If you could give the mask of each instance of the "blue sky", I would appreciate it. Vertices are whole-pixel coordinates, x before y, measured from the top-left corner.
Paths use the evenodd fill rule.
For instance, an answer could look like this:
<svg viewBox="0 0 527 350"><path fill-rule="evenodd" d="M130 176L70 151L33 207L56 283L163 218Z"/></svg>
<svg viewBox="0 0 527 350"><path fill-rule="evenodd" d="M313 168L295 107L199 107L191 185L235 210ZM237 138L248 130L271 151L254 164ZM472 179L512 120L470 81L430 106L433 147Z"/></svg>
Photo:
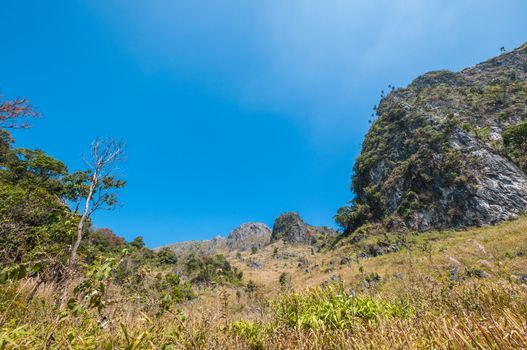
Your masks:
<svg viewBox="0 0 527 350"><path fill-rule="evenodd" d="M319 0L260 1L240 0L206 1L153 0L72 0L55 1L2 0L0 64L0 93L6 96L27 96L44 116L33 123L33 129L15 132L18 147L40 148L66 162L72 170L81 167L80 156L96 136L122 137L128 145L128 161L121 167L129 186L121 192L122 206L113 212L95 214L97 227L108 227L129 239L142 234L149 246L226 234L242 222L259 221L272 225L274 218L284 211L297 211L312 225L333 225L332 217L337 208L352 198L349 187L354 159L358 155L373 107L388 84L404 86L422 72L440 69L458 70L498 54L500 46L510 50L527 41L526 1L392 0L367 1Z"/></svg>

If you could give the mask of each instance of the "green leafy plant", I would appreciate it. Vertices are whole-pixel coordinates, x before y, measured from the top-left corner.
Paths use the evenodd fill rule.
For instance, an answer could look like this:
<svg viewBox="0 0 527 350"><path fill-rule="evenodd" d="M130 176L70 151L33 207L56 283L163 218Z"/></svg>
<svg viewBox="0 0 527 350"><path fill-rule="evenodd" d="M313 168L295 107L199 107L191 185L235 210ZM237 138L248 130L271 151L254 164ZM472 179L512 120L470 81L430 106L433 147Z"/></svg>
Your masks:
<svg viewBox="0 0 527 350"><path fill-rule="evenodd" d="M73 314L77 316L84 312L91 309L95 309L100 313L106 306L106 302L105 298L107 286L112 273L118 264L120 264L128 253L128 250L123 250L121 259L113 258L99 257L90 265L85 265L84 280L74 288L74 298L70 298L67 303L68 308Z"/></svg>
<svg viewBox="0 0 527 350"><path fill-rule="evenodd" d="M255 321L239 320L229 324L229 331L235 335L235 336L243 338L247 343L250 349L257 350L264 349L263 342L264 337L265 333L264 325Z"/></svg>
<svg viewBox="0 0 527 350"><path fill-rule="evenodd" d="M375 322L378 318L389 317L396 317L405 318L414 313L410 305L399 302L392 302L367 296L349 296L341 285L324 288L313 288L301 293L292 293L279 298L273 305L273 310L276 320L291 327L318 329L341 329L352 327L358 322Z"/></svg>

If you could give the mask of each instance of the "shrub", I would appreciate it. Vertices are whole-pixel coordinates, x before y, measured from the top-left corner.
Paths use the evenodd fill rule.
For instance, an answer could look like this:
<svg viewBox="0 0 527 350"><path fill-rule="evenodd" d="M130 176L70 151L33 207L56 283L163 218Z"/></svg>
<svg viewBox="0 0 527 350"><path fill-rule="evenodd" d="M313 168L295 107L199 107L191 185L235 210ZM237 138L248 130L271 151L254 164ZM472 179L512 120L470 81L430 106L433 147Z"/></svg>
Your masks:
<svg viewBox="0 0 527 350"><path fill-rule="evenodd" d="M176 254L168 248L164 248L158 252L157 255L158 261L160 265L171 265L176 264L178 260Z"/></svg>
<svg viewBox="0 0 527 350"><path fill-rule="evenodd" d="M286 272L282 272L279 277L279 282L282 290L286 289L288 282L288 274Z"/></svg>
<svg viewBox="0 0 527 350"><path fill-rule="evenodd" d="M277 321L291 327L296 327L314 329L342 329L351 327L357 322L363 321L372 322L382 317L408 317L413 313L411 307L405 304L397 303L365 296L348 296L342 286L331 286L326 288L314 288L302 293L292 293L277 300L273 305L274 315Z"/></svg>
<svg viewBox="0 0 527 350"><path fill-rule="evenodd" d="M229 327L229 331L235 335L244 339L252 350L264 349L263 342L264 334L263 325L257 322L244 320L241 320L230 323Z"/></svg>
<svg viewBox="0 0 527 350"><path fill-rule="evenodd" d="M195 255L191 255L187 258L186 265L186 269L189 274L195 274L195 276L192 280L192 282L203 283L226 283L235 285L239 285L243 276L242 272L230 264L223 255L218 255L212 256L204 255L197 257Z"/></svg>
<svg viewBox="0 0 527 350"><path fill-rule="evenodd" d="M162 293L160 299L160 306L162 310L169 310L173 303L176 304L186 300L191 300L195 298L195 296L192 290L192 286L188 283L181 283L179 275L169 273L164 276L158 275L155 287L158 292Z"/></svg>
<svg viewBox="0 0 527 350"><path fill-rule="evenodd" d="M123 238L116 235L110 229L105 228L94 231L88 234L86 238L86 244L93 246L93 247L97 253L111 253L109 252L117 253L121 251L126 246L125 242Z"/></svg>
<svg viewBox="0 0 527 350"><path fill-rule="evenodd" d="M524 171L527 171L527 122L521 122L517 124L512 126L505 129L502 135L504 147L504 151L507 155L509 157Z"/></svg>
<svg viewBox="0 0 527 350"><path fill-rule="evenodd" d="M256 285L254 281L253 280L249 280L246 286L246 290L248 294L252 294L256 289Z"/></svg>
<svg viewBox="0 0 527 350"><path fill-rule="evenodd" d="M371 283L375 283L381 281L381 278L379 274L375 272L373 272L364 276L364 281L371 284Z"/></svg>

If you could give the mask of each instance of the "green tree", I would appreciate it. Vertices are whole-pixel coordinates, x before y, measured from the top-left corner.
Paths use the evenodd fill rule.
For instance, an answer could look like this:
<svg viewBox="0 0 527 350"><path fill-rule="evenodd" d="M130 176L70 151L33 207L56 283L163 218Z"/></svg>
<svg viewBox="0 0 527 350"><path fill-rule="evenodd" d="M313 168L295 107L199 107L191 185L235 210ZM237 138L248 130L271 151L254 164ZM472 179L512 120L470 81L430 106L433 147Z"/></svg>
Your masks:
<svg viewBox="0 0 527 350"><path fill-rule="evenodd" d="M145 247L145 245L144 238L141 236L136 236L130 243L130 245L138 249L141 249Z"/></svg>
<svg viewBox="0 0 527 350"><path fill-rule="evenodd" d="M67 248L68 237L75 222L65 201L65 178L68 173L66 166L61 162L47 155L43 151L14 148L14 140L5 128L21 128L28 127L27 123L19 122L24 119L36 115L24 99L0 103L0 265L9 266L15 264L27 266L38 265L41 277L46 279L58 277L57 270L65 263L62 259Z"/></svg>

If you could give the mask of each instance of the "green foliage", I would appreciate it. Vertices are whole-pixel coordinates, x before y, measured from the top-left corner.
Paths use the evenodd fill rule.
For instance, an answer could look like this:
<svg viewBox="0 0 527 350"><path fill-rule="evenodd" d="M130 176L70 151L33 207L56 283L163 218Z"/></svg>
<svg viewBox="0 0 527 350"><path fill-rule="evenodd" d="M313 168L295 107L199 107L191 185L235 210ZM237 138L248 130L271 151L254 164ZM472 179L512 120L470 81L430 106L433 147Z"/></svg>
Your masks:
<svg viewBox="0 0 527 350"><path fill-rule="evenodd" d="M21 326L5 329L0 330L0 349L22 349L26 348L28 349L32 348L34 344L34 340L36 336L36 330L28 325Z"/></svg>
<svg viewBox="0 0 527 350"><path fill-rule="evenodd" d="M9 266L22 266L31 262L37 262L43 267L38 274L40 280L58 281L62 279L69 251L76 236L76 231L80 218L77 212L81 202L87 195L91 178L90 172L84 171L69 173L64 163L51 157L40 150L14 148L12 136L4 130L0 131L0 263ZM91 223L88 218L82 232L91 236L90 243L81 247L85 260L91 264L97 255L111 253L115 254L123 248L123 241L116 236L106 232L90 232ZM107 191L111 188L119 188L124 186L124 182L108 175L95 185L96 189L91 211L105 205L110 209L116 202L115 194ZM6 107L5 103L0 109Z"/></svg>
<svg viewBox="0 0 527 350"><path fill-rule="evenodd" d="M461 128L465 131L469 133L481 141L485 142L489 142L490 141L489 136L490 136L491 128L487 126L483 127L479 127L472 124L468 122L465 122L461 124Z"/></svg>
<svg viewBox="0 0 527 350"><path fill-rule="evenodd" d="M131 246L137 249L141 249L146 246L145 245L144 239L142 236L138 236L134 238L130 243Z"/></svg>
<svg viewBox="0 0 527 350"><path fill-rule="evenodd" d="M10 281L18 281L25 278L29 275L34 275L40 273L44 267L43 263L39 261L32 261L32 262L17 264L13 264L0 269L0 285L6 283Z"/></svg>
<svg viewBox="0 0 527 350"><path fill-rule="evenodd" d="M507 83L506 81L502 81L502 82L494 84L484 87L483 92L484 96L486 97L495 104L498 105L502 105L506 102L507 94Z"/></svg>
<svg viewBox="0 0 527 350"><path fill-rule="evenodd" d="M256 285L254 281L253 280L249 280L246 285L246 290L249 295L250 293L250 295L256 291Z"/></svg>
<svg viewBox="0 0 527 350"><path fill-rule="evenodd" d="M347 228L350 223L350 213L352 208L349 206L342 206L344 207L340 207L337 211L337 213L334 217L334 219L337 224L338 225L343 228Z"/></svg>
<svg viewBox="0 0 527 350"><path fill-rule="evenodd" d="M398 212L404 217L407 218L411 217L414 212L419 208L419 198L417 193L411 190L410 190L406 192L405 192L400 203L398 208Z"/></svg>
<svg viewBox="0 0 527 350"><path fill-rule="evenodd" d="M259 350L264 349L263 343L263 339L265 335L265 329L264 325L258 322L245 320L239 320L229 324L229 331L235 335L235 336L240 337L246 341L250 349L255 350Z"/></svg>
<svg viewBox="0 0 527 350"><path fill-rule="evenodd" d="M128 253L125 249L123 251L121 259L99 257L90 265L84 265L84 280L74 289L75 297L70 299L68 302L68 309L76 316L91 309L97 309L100 313L106 306L106 302L105 298L107 286L112 273L118 264L120 264Z"/></svg>
<svg viewBox="0 0 527 350"><path fill-rule="evenodd" d="M162 248L157 254L157 258L160 265L175 265L178 261L176 253L175 253L168 248Z"/></svg>
<svg viewBox="0 0 527 350"><path fill-rule="evenodd" d="M379 274L375 272L372 272L364 276L364 281L370 284L378 282L382 279L381 278Z"/></svg>
<svg viewBox="0 0 527 350"><path fill-rule="evenodd" d="M223 255L217 255L213 256L203 255L197 256L193 254L187 257L185 264L188 273L193 276L192 281L194 283L203 283L208 284L213 283L239 285L241 282L242 276L242 272L241 272L230 264Z"/></svg>
<svg viewBox="0 0 527 350"><path fill-rule="evenodd" d="M350 233L370 220L372 217L370 206L366 204L360 204L358 200L354 200L351 206L347 206L339 208L337 214L334 218L337 224L343 228L344 228L346 233Z"/></svg>
<svg viewBox="0 0 527 350"><path fill-rule="evenodd" d="M176 304L185 301L192 300L195 296L192 290L192 286L188 283L182 283L179 276L171 273L167 273L162 277L160 276L157 278L156 289L161 295L160 299L161 301L161 308L164 310L169 310L172 304Z"/></svg>
<svg viewBox="0 0 527 350"><path fill-rule="evenodd" d="M286 272L282 272L279 277L279 283L281 287L282 290L285 290L287 286L288 282L288 274Z"/></svg>
<svg viewBox="0 0 527 350"><path fill-rule="evenodd" d="M521 122L516 125L510 127L503 131L503 141L505 146L524 146L527 142L527 122Z"/></svg>
<svg viewBox="0 0 527 350"><path fill-rule="evenodd" d="M200 269L202 265L201 261L197 258L195 254L190 254L186 259L186 260L185 264L187 273L190 274L194 273Z"/></svg>
<svg viewBox="0 0 527 350"><path fill-rule="evenodd" d="M63 163L47 155L39 150L13 149L10 136L3 130L4 142L0 150L0 263L8 266L28 263L32 261L38 261L45 267L41 277L50 279L54 279L60 275L60 269L64 262L77 220L76 216L72 214L65 202L68 185L66 181L67 170Z"/></svg>
<svg viewBox="0 0 527 350"><path fill-rule="evenodd" d="M505 129L502 135L503 139L504 151L524 172L527 172L527 122L524 121L517 124L509 127Z"/></svg>
<svg viewBox="0 0 527 350"><path fill-rule="evenodd" d="M380 318L389 317L407 318L414 312L409 305L399 302L392 302L367 296L348 296L342 286L331 286L326 288L314 288L302 293L292 293L279 298L273 305L274 316L277 321L290 327L318 329L341 329L352 328L358 322L364 321L373 322Z"/></svg>
<svg viewBox="0 0 527 350"><path fill-rule="evenodd" d="M82 247L82 251L86 261L89 263L94 261L97 256L107 256L119 254L124 249L128 246L123 238L116 235L109 229L100 229L95 231L89 231L86 236L86 239Z"/></svg>

